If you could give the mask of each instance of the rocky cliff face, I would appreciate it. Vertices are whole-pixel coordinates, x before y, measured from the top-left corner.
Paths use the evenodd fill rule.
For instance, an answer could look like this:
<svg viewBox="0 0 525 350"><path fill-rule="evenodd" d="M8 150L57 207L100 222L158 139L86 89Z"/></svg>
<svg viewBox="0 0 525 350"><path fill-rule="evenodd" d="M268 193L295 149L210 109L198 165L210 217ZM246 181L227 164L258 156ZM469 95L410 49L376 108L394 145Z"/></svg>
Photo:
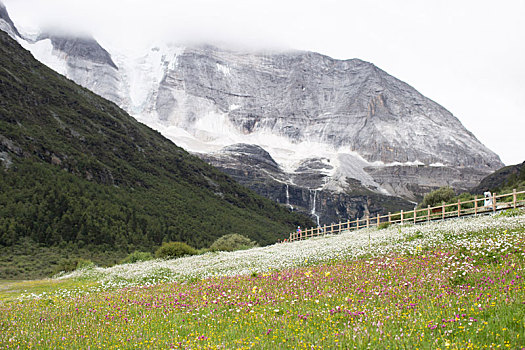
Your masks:
<svg viewBox="0 0 525 350"><path fill-rule="evenodd" d="M118 68L107 51L99 45L97 41L90 37L77 37L60 34L44 33L39 35L33 40L22 42L21 43L25 48L30 50L37 59L46 64L58 72L66 76L78 84L98 93L100 95L119 105L123 104L121 81L118 70Z"/></svg>
<svg viewBox="0 0 525 350"><path fill-rule="evenodd" d="M418 93L415 89L389 75L371 64L356 59L343 61L337 60L311 52L296 52L265 54L254 54L230 52L211 47L185 49L176 59L172 69L167 69L155 100L150 102L149 111L157 110L158 118L172 125L181 125L190 129L198 124L193 108L180 108L185 104L180 95L200 100L210 109L206 112L227 113L227 119L239 133L248 134L270 133L284 137L294 143L316 142L357 152L368 162L420 162L427 165L438 163L455 166L468 166L490 169L500 163L498 157L479 143L477 139L462 126L458 119L442 107ZM160 103L163 109L154 108Z"/></svg>
<svg viewBox="0 0 525 350"><path fill-rule="evenodd" d="M0 3L0 29L10 35L13 39L19 38L23 37L21 35L12 21L5 6L1 1Z"/></svg>
<svg viewBox="0 0 525 350"><path fill-rule="evenodd" d="M378 214L384 214L402 209L413 209L413 203L398 197L377 193L369 190L357 179L347 179L346 191L332 191L328 189L317 188L319 184L327 181L326 176L320 170L326 169L327 165L321 160L309 159L291 175L284 172L271 155L259 146L244 144L234 144L219 151L207 154L200 154L201 158L223 171L242 184L262 195L284 205L293 211L297 211L311 215L318 224L325 224L334 223L347 218L360 218L368 216L374 217Z"/></svg>
<svg viewBox="0 0 525 350"><path fill-rule="evenodd" d="M406 206L408 201L417 201L425 192L444 185L451 185L459 191L471 187L487 174L502 166L499 157L483 145L446 109L418 93L415 89L371 64L357 59L337 60L313 52L239 52L209 46L185 47L163 44L154 46L139 55L130 55L110 48L104 49L93 40L81 40L43 36L39 42L25 45L40 60L84 86L120 105L139 120L158 130L176 143L219 167L256 191L282 203L286 203L287 193L290 206L318 215L317 203L327 203L320 219L328 221L342 215L365 215L375 203L369 204L371 196L355 201L357 195L385 196L387 202L394 196L405 198L396 205Z"/></svg>

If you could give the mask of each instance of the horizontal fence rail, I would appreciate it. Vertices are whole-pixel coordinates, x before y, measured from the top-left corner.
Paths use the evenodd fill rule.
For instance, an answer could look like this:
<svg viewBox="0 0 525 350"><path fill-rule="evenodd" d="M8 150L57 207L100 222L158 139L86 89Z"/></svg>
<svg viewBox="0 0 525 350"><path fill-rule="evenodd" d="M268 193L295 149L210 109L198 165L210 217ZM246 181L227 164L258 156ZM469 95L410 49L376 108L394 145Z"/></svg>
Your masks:
<svg viewBox="0 0 525 350"><path fill-rule="evenodd" d="M369 217L327 225L308 228L298 231L289 234L289 241L294 241L307 239L326 235L339 234L344 231L350 231L390 224L398 224L418 223L451 218L489 213L512 208L516 208L525 206L525 191L517 192L515 188L511 193L498 195L494 193L489 197L476 197L472 200L462 201L446 204L443 202L441 206L422 208L404 212L402 209L399 213L384 215L378 215L374 217Z"/></svg>

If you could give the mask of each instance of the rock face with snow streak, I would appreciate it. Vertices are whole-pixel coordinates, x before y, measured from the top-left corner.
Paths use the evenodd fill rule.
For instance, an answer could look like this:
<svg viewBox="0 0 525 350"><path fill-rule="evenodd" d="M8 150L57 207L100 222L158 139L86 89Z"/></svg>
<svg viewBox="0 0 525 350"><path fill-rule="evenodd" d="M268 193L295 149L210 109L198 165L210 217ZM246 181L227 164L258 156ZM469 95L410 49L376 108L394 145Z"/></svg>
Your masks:
<svg viewBox="0 0 525 350"><path fill-rule="evenodd" d="M262 195L286 206L291 210L295 210L311 215L319 224L334 223L342 219L360 217L373 216L402 209L408 210L413 208L413 204L401 198L373 192L364 187L360 181L355 179L349 179L345 191L334 191L318 189L318 185L327 182L326 175L319 171L329 166L323 159L308 159L292 174L284 172L271 155L259 146L244 144L234 144L219 151L207 154L201 154L201 158L220 169L242 184Z"/></svg>
<svg viewBox="0 0 525 350"><path fill-rule="evenodd" d="M358 153L369 162L379 161L385 163L418 161L424 164L440 163L453 166L470 166L478 168L493 169L501 163L498 157L484 146L447 110L418 93L415 89L391 76L369 63L356 59L341 61L311 52L296 52L265 54L236 53L206 46L201 48L186 49L183 54L177 57L177 68L166 72L166 76L159 88L159 99L163 100L164 109L158 113L160 119L176 125L192 126L196 122L193 111L180 109L180 93L211 103L213 111L228 114L228 120L240 132L247 134L267 132L282 136L296 143L305 142L318 142L338 148L345 147Z"/></svg>
<svg viewBox="0 0 525 350"><path fill-rule="evenodd" d="M330 190L340 193L348 189L347 178L357 179L369 190L401 196L410 200L418 200L422 194L443 185L450 185L459 190L467 189L485 175L502 164L499 158L484 146L447 110L418 93L415 89L391 76L371 64L356 59L343 61L308 52L264 53L243 53L224 50L209 46L185 49L171 60L157 91L145 105L144 114L167 127L175 126L183 129L210 148L203 148L206 152L236 142L258 144L275 156L277 162L288 174L287 183L309 189ZM242 168L242 163L234 165L224 156L222 167L231 169L230 173ZM307 181L301 181L302 168L308 168L313 173ZM324 160L332 163L320 168L313 165ZM220 155L216 153L214 165L221 166ZM292 153L288 158L280 152L283 147ZM311 147L310 152L295 152L301 147ZM326 150L317 155L318 146ZM185 143L182 137L174 141ZM411 174L404 178L398 174ZM186 146L192 149L189 141Z"/></svg>
<svg viewBox="0 0 525 350"><path fill-rule="evenodd" d="M10 35L13 39L19 38L23 37L21 35L12 21L9 15L5 6L1 1L0 4L0 29Z"/></svg>
<svg viewBox="0 0 525 350"><path fill-rule="evenodd" d="M125 90L122 85L117 66L113 61L110 54L95 40L90 37L80 37L63 34L43 33L25 36L20 33L11 19L4 4L0 0L0 28L32 53L34 57L59 73L64 75L81 85L120 105L124 104L125 99L121 98Z"/></svg>
<svg viewBox="0 0 525 350"><path fill-rule="evenodd" d="M124 98L123 99L120 92L122 89L118 68L107 51L99 45L97 41L90 37L76 37L60 34L61 35L45 33L38 36L33 45L23 45L33 52L34 56L45 63L50 55L56 59L48 63L52 68L74 81L78 84L98 93L100 95L119 105L123 104ZM34 46L42 46L46 44L50 47L51 52L44 50L34 50Z"/></svg>
<svg viewBox="0 0 525 350"><path fill-rule="evenodd" d="M109 48L103 48L94 40L46 35L36 42L23 44L41 61L80 84L118 104L139 120L158 130L177 144L197 154L261 194L315 216L322 214L321 221L329 222L342 215L368 215L389 210L394 201L399 209L411 205L407 201L417 201L428 191L448 184L460 192L474 186L481 178L502 166L499 157L483 145L446 109L418 93L415 89L371 64L357 59L337 60L316 53L296 51L280 52L245 52L222 49L211 46L180 47L175 45L159 44L141 53L132 55Z"/></svg>

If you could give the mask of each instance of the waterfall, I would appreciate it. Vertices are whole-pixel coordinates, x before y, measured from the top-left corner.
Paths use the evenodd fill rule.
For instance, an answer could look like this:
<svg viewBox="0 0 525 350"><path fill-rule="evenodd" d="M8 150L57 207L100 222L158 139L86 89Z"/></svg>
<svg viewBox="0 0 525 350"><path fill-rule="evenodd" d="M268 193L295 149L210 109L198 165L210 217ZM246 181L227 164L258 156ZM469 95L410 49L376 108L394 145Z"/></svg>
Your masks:
<svg viewBox="0 0 525 350"><path fill-rule="evenodd" d="M287 183L286 186L286 205L292 210L294 209L292 205L290 204L289 199L289 188Z"/></svg>
<svg viewBox="0 0 525 350"><path fill-rule="evenodd" d="M313 203L311 213L316 219L317 226L321 225L320 224L319 217L320 216L316 214L316 198L317 190L314 190L313 193Z"/></svg>

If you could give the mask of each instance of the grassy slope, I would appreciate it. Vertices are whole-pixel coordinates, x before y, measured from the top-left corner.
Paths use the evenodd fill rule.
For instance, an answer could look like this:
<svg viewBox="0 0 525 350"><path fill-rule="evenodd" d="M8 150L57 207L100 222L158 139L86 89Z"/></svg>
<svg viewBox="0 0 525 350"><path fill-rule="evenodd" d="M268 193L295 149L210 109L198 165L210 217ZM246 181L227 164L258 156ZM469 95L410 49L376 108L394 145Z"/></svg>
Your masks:
<svg viewBox="0 0 525 350"><path fill-rule="evenodd" d="M311 225L311 220L296 215L240 186L222 173L181 149L155 131L139 123L115 105L80 87L41 64L4 33L0 31L0 249L3 255L0 264L0 277L25 277L45 273L42 269L61 257L57 254L25 270L13 263L17 255L9 255L10 247L19 243L21 237L30 238L37 246L56 247L74 245L73 250L105 252L107 258L96 262L105 263L117 259L133 249L151 250L165 240L181 240L197 247L206 247L223 234L242 233L262 244L273 243L296 225Z"/></svg>
<svg viewBox="0 0 525 350"><path fill-rule="evenodd" d="M480 218L417 226L394 227L384 230L363 230L358 233L265 248L266 258L261 249L220 256L222 263L229 259L252 259L256 256L264 273L200 279L160 284L155 286L115 289L108 284L93 288L89 271L85 271L78 280L49 281L48 292L39 299L0 303L0 345L52 348L61 346L73 348L101 347L202 348L336 348L431 348L435 349L478 348L522 348L525 344L525 215L517 217ZM21 284L9 285L0 295L14 294L32 286ZM295 254L295 268L286 268L278 258ZM205 255L199 259L214 261L216 255ZM368 250L373 255L353 257ZM37 285L34 291L42 293L42 285ZM218 269L215 262L208 268ZM367 244L369 234L372 242Z"/></svg>
<svg viewBox="0 0 525 350"><path fill-rule="evenodd" d="M520 164L512 165L504 167L498 170L481 180L479 185L474 188L469 192L481 195L486 191L501 193L506 193L510 192L514 189L521 191L525 190L525 162Z"/></svg>

